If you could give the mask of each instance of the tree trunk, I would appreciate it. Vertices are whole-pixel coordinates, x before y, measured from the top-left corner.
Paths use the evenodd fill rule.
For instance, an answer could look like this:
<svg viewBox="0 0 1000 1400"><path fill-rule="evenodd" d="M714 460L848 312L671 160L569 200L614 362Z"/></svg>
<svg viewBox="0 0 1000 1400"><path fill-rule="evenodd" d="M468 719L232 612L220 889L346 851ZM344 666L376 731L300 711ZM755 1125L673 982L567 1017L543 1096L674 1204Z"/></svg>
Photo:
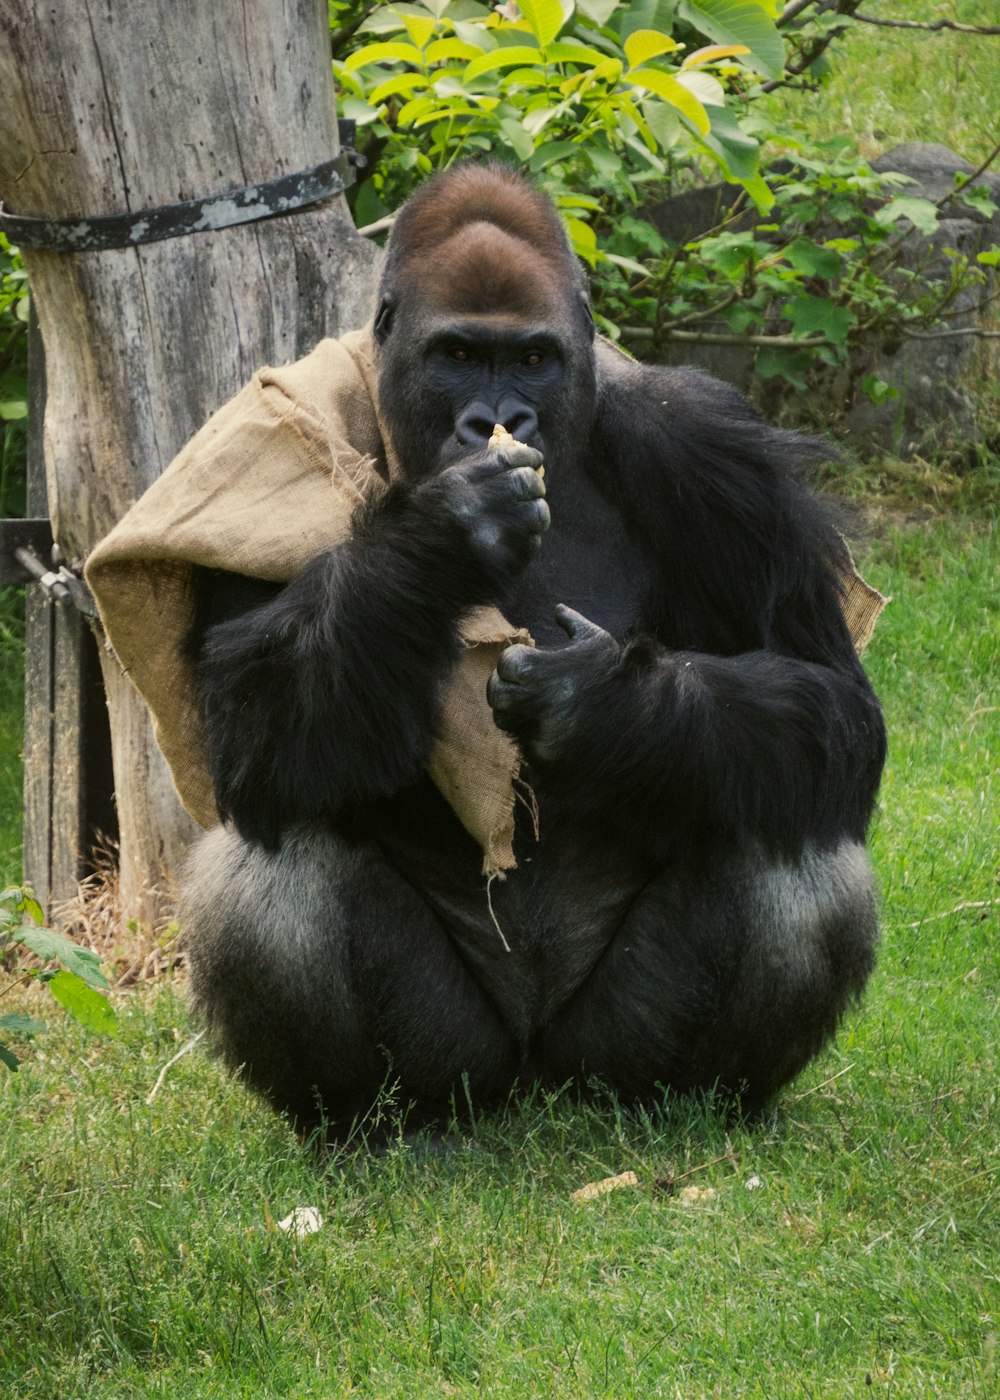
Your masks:
<svg viewBox="0 0 1000 1400"><path fill-rule="evenodd" d="M125 213L220 193L310 168L339 150L324 0L212 0L212 4L166 5L153 0L11 0L0 11L0 198L11 213L58 218ZM305 211L250 224L120 250L74 253L24 252L46 356L45 467L53 531L68 563L76 567L215 409L233 395L262 363L283 364L306 353L321 338L362 324L370 311L376 252L356 234L342 197ZM194 828L180 807L142 705L110 653L103 662L112 733L124 906L130 915L151 923L160 912L155 890L171 875Z"/></svg>

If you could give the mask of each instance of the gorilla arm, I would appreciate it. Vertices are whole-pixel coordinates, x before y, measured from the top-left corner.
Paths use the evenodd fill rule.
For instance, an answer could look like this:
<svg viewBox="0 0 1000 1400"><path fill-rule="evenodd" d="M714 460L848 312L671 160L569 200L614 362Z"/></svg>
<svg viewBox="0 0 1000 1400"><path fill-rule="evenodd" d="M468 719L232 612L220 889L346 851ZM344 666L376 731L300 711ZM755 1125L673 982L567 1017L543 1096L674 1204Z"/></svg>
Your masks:
<svg viewBox="0 0 1000 1400"><path fill-rule="evenodd" d="M274 849L287 823L320 816L345 818L361 804L396 792L416 779L435 737L439 687L458 654L457 623L466 608L496 599L506 580L525 565L549 522L543 486L534 468L539 455L519 445L503 453L477 451L416 485L397 484L356 514L350 539L319 557L271 600L245 611L245 585L218 575L208 585L216 595L203 603L192 642L198 658L213 781L221 816L232 819L245 838Z"/></svg>
<svg viewBox="0 0 1000 1400"><path fill-rule="evenodd" d="M670 650L646 637L621 646L609 634L570 609L560 607L556 616L571 638L568 646L551 650L513 646L503 653L488 690L496 724L521 740L540 792L550 791L576 813L590 813L667 860L698 845L758 845L778 856L796 859L807 839L835 840L844 835L863 841L884 757L884 733L880 713L859 664L823 665L764 650L727 657Z"/></svg>

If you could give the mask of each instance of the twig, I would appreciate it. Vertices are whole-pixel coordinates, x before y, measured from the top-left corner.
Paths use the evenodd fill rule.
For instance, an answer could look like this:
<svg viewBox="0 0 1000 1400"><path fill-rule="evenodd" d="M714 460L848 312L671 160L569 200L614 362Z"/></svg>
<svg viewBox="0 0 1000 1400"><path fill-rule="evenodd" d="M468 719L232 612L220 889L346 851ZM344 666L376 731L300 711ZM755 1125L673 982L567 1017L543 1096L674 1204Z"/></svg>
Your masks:
<svg viewBox="0 0 1000 1400"><path fill-rule="evenodd" d="M368 225L361 227L356 231L361 235L367 237L375 237L382 233L389 231L395 223L397 215L395 213L386 216Z"/></svg>
<svg viewBox="0 0 1000 1400"><path fill-rule="evenodd" d="M1000 36L1000 26L991 26L967 25L948 19L940 19L933 21L918 21L882 18L867 15L855 12L854 18L861 22L880 27L929 31L940 31L947 30L984 36Z"/></svg>
<svg viewBox="0 0 1000 1400"><path fill-rule="evenodd" d="M797 1102L821 1090L831 1084L854 1068L854 1064L850 1064L836 1074L832 1075L821 1083L808 1090L793 1096L793 1101Z"/></svg>
<svg viewBox="0 0 1000 1400"><path fill-rule="evenodd" d="M983 339L1000 338L1000 331L988 330L976 327L954 328L935 331L911 331L904 327L902 331L903 337L923 340L928 340L964 336L972 336Z"/></svg>
<svg viewBox="0 0 1000 1400"><path fill-rule="evenodd" d="M157 1079L145 1102L147 1106L151 1105L163 1083L170 1068L186 1054L193 1049L206 1033L204 1029L199 1032L176 1054L163 1066Z"/></svg>
<svg viewBox="0 0 1000 1400"><path fill-rule="evenodd" d="M648 339L659 338L704 344L761 346L775 348L808 348L819 345L830 344L826 336L821 334L800 338L789 335L741 335L725 333L673 330L667 327L657 331L649 327L626 327L621 328L622 334L637 339Z"/></svg>
<svg viewBox="0 0 1000 1400"><path fill-rule="evenodd" d="M834 26L816 37L797 53L786 66L783 76L779 79L770 80L762 85L760 91L767 93L789 84L789 80L799 76L811 67L822 55L838 35L840 31ZM863 0L834 0L834 14L849 22L855 15L857 7ZM779 23L786 22L786 12L794 6L788 6ZM800 11L794 10L794 15Z"/></svg>
<svg viewBox="0 0 1000 1400"><path fill-rule="evenodd" d="M817 3L817 0L790 0L785 6L781 15L776 21L776 27L781 28L793 21L804 10Z"/></svg>
<svg viewBox="0 0 1000 1400"><path fill-rule="evenodd" d="M969 187L996 159L1000 153L1000 143L998 143L989 154L967 177L963 177L962 182L935 202L935 208L941 208L952 200L961 196L963 191Z"/></svg>
<svg viewBox="0 0 1000 1400"><path fill-rule="evenodd" d="M991 900L973 901L963 901L951 909L937 914L927 916L909 925L909 927L916 930L921 928L927 922L936 921L948 918L957 913L975 909L983 909L1000 905L1000 898L990 899Z"/></svg>

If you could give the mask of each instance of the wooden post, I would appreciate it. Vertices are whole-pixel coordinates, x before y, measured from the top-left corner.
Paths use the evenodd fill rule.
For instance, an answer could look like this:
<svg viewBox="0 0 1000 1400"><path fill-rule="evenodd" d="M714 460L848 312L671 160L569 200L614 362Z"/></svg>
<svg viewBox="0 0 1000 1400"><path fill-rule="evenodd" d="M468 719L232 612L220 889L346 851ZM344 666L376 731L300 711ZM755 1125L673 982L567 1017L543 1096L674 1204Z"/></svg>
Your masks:
<svg viewBox="0 0 1000 1400"><path fill-rule="evenodd" d="M80 253L23 252L45 346L47 382L44 440L48 509L65 561L75 568L214 410L235 393L262 363L285 363L309 351L319 338L362 324L370 312L376 252L355 233L342 198L299 213L126 249ZM92 0L82 9L70 0L14 0L0 11L0 200L15 214L54 218L126 213L224 192L313 167L338 152L325 3L320 0L215 0L209 5L162 5L159 0ZM145 712L112 654L101 658L111 722L124 903L129 915L151 923L161 912L152 891L170 876L195 828L179 806ZM51 809L54 844L72 841L54 801ZM68 825L81 828L74 808Z"/></svg>

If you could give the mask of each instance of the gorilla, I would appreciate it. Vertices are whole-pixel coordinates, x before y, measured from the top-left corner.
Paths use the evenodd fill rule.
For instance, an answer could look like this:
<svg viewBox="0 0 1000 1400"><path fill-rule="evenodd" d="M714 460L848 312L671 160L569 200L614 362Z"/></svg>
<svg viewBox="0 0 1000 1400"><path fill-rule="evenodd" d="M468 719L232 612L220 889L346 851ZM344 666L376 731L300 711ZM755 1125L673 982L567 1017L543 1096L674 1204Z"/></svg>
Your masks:
<svg viewBox="0 0 1000 1400"><path fill-rule="evenodd" d="M188 867L183 905L195 1007L228 1062L304 1131L322 1122L335 1140L370 1118L387 1086L412 1125L437 1122L465 1102L488 1106L520 1084L598 1080L629 1100L714 1088L755 1112L823 1046L870 975L877 936L876 898L864 844L885 757L884 724L842 616L846 550L824 507L797 482L829 450L814 440L766 425L731 388L695 370L643 366L595 336L584 276L551 203L513 170L471 163L431 179L401 208L384 259L374 324L379 414L401 462L403 476L357 507L349 536L284 586L204 571L193 634L221 826L200 840ZM537 643L506 648L487 686L494 724L515 739L534 801L519 806L515 869L487 890L480 851L424 770L438 727L441 688L460 654L459 619L475 606L494 605ZM495 424L513 436L491 447Z"/></svg>

